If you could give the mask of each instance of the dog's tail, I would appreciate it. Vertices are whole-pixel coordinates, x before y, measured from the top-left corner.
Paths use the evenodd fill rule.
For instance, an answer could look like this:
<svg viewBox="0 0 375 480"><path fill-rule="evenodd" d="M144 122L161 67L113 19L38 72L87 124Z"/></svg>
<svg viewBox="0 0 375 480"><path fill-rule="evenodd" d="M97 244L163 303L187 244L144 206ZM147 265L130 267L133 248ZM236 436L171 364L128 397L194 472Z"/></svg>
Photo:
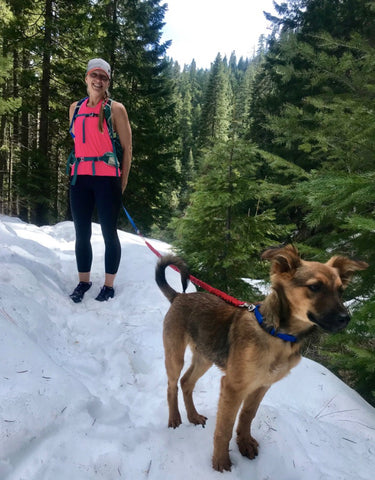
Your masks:
<svg viewBox="0 0 375 480"><path fill-rule="evenodd" d="M181 277L181 281L184 294L188 285L189 277L188 268L182 259L176 256L171 255L167 255L160 258L158 262L156 267L155 278L157 284L161 290L168 300L172 303L175 298L178 294L167 282L165 276L165 270L169 265L173 265L177 267L180 271Z"/></svg>

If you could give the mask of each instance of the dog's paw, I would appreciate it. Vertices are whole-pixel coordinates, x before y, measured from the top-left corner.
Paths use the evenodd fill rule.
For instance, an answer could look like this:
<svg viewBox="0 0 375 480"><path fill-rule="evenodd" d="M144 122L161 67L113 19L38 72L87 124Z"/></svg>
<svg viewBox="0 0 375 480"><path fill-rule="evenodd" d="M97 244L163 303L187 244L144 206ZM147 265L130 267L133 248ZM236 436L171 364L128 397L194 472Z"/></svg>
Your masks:
<svg viewBox="0 0 375 480"><path fill-rule="evenodd" d="M179 414L172 418L169 418L168 427L174 429L179 427L182 423L181 417L180 414Z"/></svg>
<svg viewBox="0 0 375 480"><path fill-rule="evenodd" d="M213 469L218 471L221 472L227 471L231 471L231 469L232 463L228 454L222 457L218 457L214 455L212 461L212 465Z"/></svg>
<svg viewBox="0 0 375 480"><path fill-rule="evenodd" d="M258 454L258 449L259 445L257 441L252 437L250 435L246 438L241 437L237 437L237 443L240 453L244 456L250 459L254 459Z"/></svg>
<svg viewBox="0 0 375 480"><path fill-rule="evenodd" d="M194 424L195 425L202 425L203 429L204 428L206 423L207 417L204 416L199 414L196 414L196 415L188 417L190 423Z"/></svg>

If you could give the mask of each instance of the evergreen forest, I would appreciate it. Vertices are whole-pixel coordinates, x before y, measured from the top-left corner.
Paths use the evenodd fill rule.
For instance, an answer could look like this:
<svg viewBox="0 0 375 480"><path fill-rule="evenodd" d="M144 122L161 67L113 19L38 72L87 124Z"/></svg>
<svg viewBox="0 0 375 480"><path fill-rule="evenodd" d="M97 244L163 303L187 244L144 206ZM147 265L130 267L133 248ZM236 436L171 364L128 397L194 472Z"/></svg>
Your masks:
<svg viewBox="0 0 375 480"><path fill-rule="evenodd" d="M69 179L64 170L73 143L68 133L68 111L71 103L86 96L84 78L88 59L100 56L112 65L111 97L126 105L133 132L133 164L123 201L143 234L171 242L188 263L194 275L241 300L255 300L262 297L256 283L243 281L247 278L268 281L268 265L260 261L260 252L270 246L293 242L306 259L324 261L336 253L367 261L370 268L358 275L344 295L354 315L347 331L332 336L320 335L304 354L325 364L369 401L375 405L375 186L375 0L292 0L274 3L276 14L265 13L273 31L261 38L252 58L223 57L219 52L208 69L198 68L195 62L183 66L168 56L169 41L161 41L168 0L0 0L0 214L15 216L40 226L70 219L69 202ZM124 215L119 228L132 231Z"/></svg>

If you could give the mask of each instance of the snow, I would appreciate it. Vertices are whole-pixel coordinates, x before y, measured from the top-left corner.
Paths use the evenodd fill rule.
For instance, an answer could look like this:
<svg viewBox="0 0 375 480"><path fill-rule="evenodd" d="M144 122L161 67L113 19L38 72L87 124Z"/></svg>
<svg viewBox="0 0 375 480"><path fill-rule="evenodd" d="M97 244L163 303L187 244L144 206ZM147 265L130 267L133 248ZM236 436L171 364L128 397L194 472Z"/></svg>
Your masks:
<svg viewBox="0 0 375 480"><path fill-rule="evenodd" d="M321 365L305 359L284 379L272 387L263 400L253 424L253 433L260 444L260 454L253 462L241 456L233 437L231 444L232 471L221 474L211 469L213 438L221 372L215 366L197 384L195 397L198 410L208 418L206 429L188 424L181 399L182 426L175 430L167 428L166 378L162 342L162 321L169 304L154 283L155 255L146 247L141 237L119 231L123 255L113 300L101 304L94 299L103 283L103 242L99 225L93 224L94 261L92 275L93 286L81 304L74 304L68 297L77 282L74 249L74 230L71 221L40 228L6 216L0 216L0 479L5 480L73 480L114 479L191 480L201 479L306 480L369 480L375 477L375 410L357 394ZM168 280L175 288L180 289L179 276L169 268ZM150 239L153 246L163 253L170 250L169 245Z"/></svg>

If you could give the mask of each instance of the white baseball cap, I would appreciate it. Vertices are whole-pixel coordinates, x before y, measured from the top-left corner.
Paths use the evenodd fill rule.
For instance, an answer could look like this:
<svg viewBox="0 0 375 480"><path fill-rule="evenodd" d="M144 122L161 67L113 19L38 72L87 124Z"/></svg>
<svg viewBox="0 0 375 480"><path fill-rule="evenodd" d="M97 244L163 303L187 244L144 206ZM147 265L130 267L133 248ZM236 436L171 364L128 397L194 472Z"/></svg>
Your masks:
<svg viewBox="0 0 375 480"><path fill-rule="evenodd" d="M91 71L97 69L103 70L110 80L111 76L111 68L109 64L104 60L100 58L94 58L89 61L87 66L86 75Z"/></svg>

